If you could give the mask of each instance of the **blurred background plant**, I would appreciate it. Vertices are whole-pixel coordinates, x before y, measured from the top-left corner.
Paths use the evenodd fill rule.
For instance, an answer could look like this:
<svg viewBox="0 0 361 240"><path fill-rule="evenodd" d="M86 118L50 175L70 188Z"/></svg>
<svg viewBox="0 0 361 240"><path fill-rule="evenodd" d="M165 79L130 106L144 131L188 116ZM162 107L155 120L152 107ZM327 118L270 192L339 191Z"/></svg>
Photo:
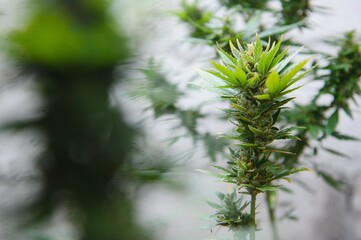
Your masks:
<svg viewBox="0 0 361 240"><path fill-rule="evenodd" d="M13 230L5 229L1 239L15 239L99 239L109 240L122 239L152 239L150 233L138 221L135 198L137 194L136 187L162 180L162 174L172 168L173 164L164 160L166 154L149 148L144 140L145 136L141 124L125 118L123 108L112 96L115 84L121 85L127 71L126 65L134 54L129 43L131 37L126 34L122 25L117 24L110 12L112 1L102 0L49 1L37 0L26 1L27 11L27 20L17 29L9 33L2 41L2 50L18 75L13 81L31 82L31 90L41 102L33 114L24 118L2 122L1 133L20 135L25 132L31 133L31 139L36 139L36 157L22 155L29 162L33 161L34 170L16 177L2 177L16 184L28 185L33 193L14 207L8 219L15 219ZM68 232L63 236L56 228L65 224ZM52 224L56 231L50 231Z"/></svg>

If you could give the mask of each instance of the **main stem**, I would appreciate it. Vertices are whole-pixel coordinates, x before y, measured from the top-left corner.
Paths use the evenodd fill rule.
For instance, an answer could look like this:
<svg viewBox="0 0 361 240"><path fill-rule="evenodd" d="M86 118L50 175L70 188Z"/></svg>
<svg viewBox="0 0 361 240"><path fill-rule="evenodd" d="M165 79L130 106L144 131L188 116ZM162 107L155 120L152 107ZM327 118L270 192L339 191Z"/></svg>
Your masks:
<svg viewBox="0 0 361 240"><path fill-rule="evenodd" d="M256 239L255 235L256 229L256 217L255 219L256 211L256 195L257 194L253 193L251 195L251 204L250 208L251 222L250 236L250 240L254 240Z"/></svg>

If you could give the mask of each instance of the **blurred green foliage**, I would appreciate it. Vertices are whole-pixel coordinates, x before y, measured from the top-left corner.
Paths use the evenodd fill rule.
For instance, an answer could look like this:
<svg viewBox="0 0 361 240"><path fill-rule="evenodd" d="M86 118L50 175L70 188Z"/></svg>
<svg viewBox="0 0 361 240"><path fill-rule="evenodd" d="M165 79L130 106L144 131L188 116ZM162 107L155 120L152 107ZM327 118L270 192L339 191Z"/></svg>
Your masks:
<svg viewBox="0 0 361 240"><path fill-rule="evenodd" d="M122 113L111 104L109 94L117 80L113 71L118 70L122 79L124 69L118 66L126 61L131 54L127 38L113 21L108 13L109 1L91 0L69 0L33 1L29 3L33 11L29 13L29 19L22 28L8 36L8 54L23 71L24 77L34 76L37 94L42 98L42 106L35 119L10 124L9 128L38 129L45 138L44 146L37 160L37 166L41 176L40 189L32 201L28 201L20 220L28 230L48 221L61 206L65 206L66 215L75 230L79 232L80 239L89 240L149 239L151 237L137 224L134 208L134 199L129 198L128 188L134 178L141 179L129 169L132 159L132 151L136 135L136 129L125 121Z"/></svg>

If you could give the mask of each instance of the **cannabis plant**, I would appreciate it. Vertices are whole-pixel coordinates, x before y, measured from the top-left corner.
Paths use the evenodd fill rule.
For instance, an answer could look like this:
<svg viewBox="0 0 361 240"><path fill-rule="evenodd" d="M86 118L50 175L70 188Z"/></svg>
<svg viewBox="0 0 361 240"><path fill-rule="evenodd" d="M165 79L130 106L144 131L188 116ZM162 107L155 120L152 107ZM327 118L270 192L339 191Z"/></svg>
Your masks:
<svg viewBox="0 0 361 240"><path fill-rule="evenodd" d="M256 197L261 193L274 190L279 186L277 181L283 179L289 181L289 175L306 169L302 168L288 168L269 157L275 152L286 154L293 154L283 149L278 149L271 145L275 140L290 139L298 139L292 134L293 130L301 127L295 126L280 129L277 125L278 118L284 106L294 98L285 96L298 88L293 86L313 69L301 71L310 59L304 60L296 64L288 65L297 52L287 57L288 49L280 51L282 39L271 44L270 39L265 48L257 35L256 42L241 45L237 40L237 48L230 42L231 55L220 48L218 50L221 59L219 63L212 61L213 69L201 71L202 76L221 91L221 97L229 101L229 108L224 109L235 128L233 134L225 136L235 141L234 145L230 149L230 154L227 167L215 166L223 172L217 175L222 181L233 184L243 194L250 195L249 217L233 218L231 214L217 215L218 225L229 226L231 229L238 225L251 227L250 239L255 239L256 219ZM248 203L242 208L232 208L236 211L245 208ZM230 201L225 196L223 200Z"/></svg>

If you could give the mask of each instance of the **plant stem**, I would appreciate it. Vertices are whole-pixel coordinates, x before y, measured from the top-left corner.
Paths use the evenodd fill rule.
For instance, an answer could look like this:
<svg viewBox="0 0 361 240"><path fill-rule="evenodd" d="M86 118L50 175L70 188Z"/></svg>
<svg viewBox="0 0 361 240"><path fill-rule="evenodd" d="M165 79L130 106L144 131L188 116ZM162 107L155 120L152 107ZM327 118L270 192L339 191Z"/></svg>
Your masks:
<svg viewBox="0 0 361 240"><path fill-rule="evenodd" d="M280 240L280 237L278 232L276 220L275 215L275 207L273 203L272 202L272 195L276 194L276 192L266 192L266 199L269 216L270 224L271 224L273 240Z"/></svg>
<svg viewBox="0 0 361 240"><path fill-rule="evenodd" d="M251 196L251 204L250 208L251 222L250 236L250 240L255 240L256 224L256 217L255 219L256 211L256 193L252 193Z"/></svg>

